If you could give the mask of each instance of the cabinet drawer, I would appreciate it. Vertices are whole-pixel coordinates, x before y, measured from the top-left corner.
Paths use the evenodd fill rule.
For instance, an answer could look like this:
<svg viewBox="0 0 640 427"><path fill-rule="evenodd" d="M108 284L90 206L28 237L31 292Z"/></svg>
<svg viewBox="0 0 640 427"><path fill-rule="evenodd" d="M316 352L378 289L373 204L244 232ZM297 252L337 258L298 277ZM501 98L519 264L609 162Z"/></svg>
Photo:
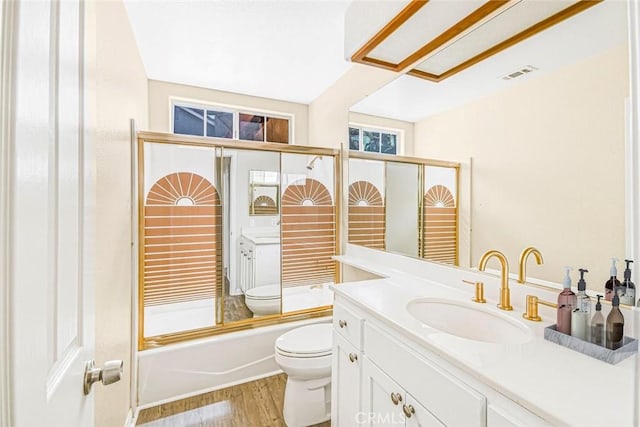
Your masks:
<svg viewBox="0 0 640 427"><path fill-rule="evenodd" d="M363 352L375 363L445 425L451 426L484 427L486 419L486 398L473 389L412 350L379 328L367 322L364 326L364 337L366 345Z"/></svg>
<svg viewBox="0 0 640 427"><path fill-rule="evenodd" d="M334 304L333 313L333 323L334 329L343 337L359 350L362 348L362 333L363 317L352 310L346 307L342 304Z"/></svg>

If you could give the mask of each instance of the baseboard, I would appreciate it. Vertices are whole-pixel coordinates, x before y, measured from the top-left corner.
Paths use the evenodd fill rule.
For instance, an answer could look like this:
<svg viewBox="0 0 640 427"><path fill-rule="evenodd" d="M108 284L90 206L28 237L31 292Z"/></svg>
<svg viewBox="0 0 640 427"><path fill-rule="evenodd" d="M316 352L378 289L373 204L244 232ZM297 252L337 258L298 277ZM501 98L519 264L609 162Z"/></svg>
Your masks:
<svg viewBox="0 0 640 427"><path fill-rule="evenodd" d="M138 417L139 413L139 409L135 409L131 408L128 413L127 418L124 424L124 427L135 427Z"/></svg>

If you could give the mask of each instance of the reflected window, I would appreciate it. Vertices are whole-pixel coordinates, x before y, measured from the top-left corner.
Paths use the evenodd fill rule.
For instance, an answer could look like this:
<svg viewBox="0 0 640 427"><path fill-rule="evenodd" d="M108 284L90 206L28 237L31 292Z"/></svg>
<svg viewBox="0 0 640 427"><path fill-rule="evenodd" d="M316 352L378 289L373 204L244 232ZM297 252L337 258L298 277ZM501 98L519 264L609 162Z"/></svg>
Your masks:
<svg viewBox="0 0 640 427"><path fill-rule="evenodd" d="M349 146L350 150L394 155L399 154L399 146L401 142L401 131L397 131L389 129L372 128L350 125L349 130Z"/></svg>
<svg viewBox="0 0 640 427"><path fill-rule="evenodd" d="M381 153L386 154L397 154L397 134L381 133Z"/></svg>
<svg viewBox="0 0 640 427"><path fill-rule="evenodd" d="M349 149L352 150L360 150L360 129L351 127L349 129Z"/></svg>
<svg viewBox="0 0 640 427"><path fill-rule="evenodd" d="M378 132L367 131L363 131L363 147L364 151L371 152L376 152L376 153L380 152L380 133Z"/></svg>

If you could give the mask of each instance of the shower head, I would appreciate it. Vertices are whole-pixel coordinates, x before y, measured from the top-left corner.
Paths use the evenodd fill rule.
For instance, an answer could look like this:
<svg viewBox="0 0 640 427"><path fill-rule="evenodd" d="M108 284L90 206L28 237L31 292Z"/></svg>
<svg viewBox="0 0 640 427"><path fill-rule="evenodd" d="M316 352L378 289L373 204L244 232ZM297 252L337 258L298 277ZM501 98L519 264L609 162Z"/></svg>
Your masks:
<svg viewBox="0 0 640 427"><path fill-rule="evenodd" d="M322 159L322 156L318 155L317 155L313 157L306 166L306 169L311 171L312 170L313 170L316 160L321 159Z"/></svg>

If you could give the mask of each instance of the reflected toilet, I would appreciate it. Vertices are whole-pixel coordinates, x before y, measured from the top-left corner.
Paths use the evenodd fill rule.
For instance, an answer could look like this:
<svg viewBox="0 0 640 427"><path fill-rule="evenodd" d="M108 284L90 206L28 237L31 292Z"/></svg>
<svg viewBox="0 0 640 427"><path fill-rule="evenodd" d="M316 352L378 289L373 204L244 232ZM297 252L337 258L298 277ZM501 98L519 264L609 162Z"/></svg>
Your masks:
<svg viewBox="0 0 640 427"><path fill-rule="evenodd" d="M254 315L254 317L259 316L271 315L280 313L281 301L281 290L279 284L268 285L260 286L249 289L245 292L245 304Z"/></svg>
<svg viewBox="0 0 640 427"><path fill-rule="evenodd" d="M331 370L332 348L332 323L323 323L300 327L285 333L278 338L275 343L275 361L288 376L285 392L283 411L284 420L288 427L302 427L324 422L330 418L331 410Z"/></svg>

